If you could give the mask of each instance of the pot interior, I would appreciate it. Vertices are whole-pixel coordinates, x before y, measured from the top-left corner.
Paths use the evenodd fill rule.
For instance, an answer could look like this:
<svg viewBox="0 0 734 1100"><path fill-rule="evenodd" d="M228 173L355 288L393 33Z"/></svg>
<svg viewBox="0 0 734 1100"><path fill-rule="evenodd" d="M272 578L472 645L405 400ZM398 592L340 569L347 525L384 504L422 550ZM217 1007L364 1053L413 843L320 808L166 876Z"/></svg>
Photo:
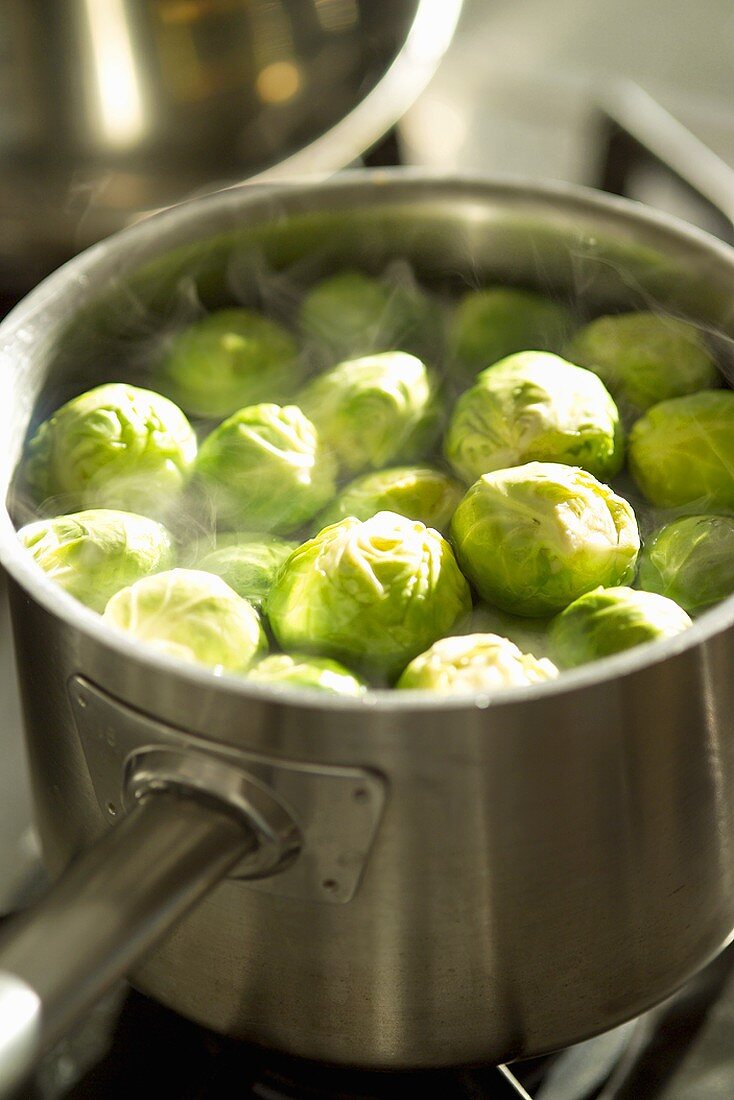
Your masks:
<svg viewBox="0 0 734 1100"><path fill-rule="evenodd" d="M211 308L240 304L262 309L277 319L292 319L302 292L322 276L349 267L379 274L391 268L450 297L463 290L492 283L530 287L569 305L583 318L621 309L652 309L689 320L706 331L724 375L731 376L734 329L734 252L692 228L629 202L572 187L434 179L396 171L347 174L328 183L236 188L181 205L95 246L42 283L0 326L0 367L4 400L0 412L0 493L5 499L26 438L50 412L72 396L102 381L125 380L155 388L149 374L163 335ZM10 568L27 572L6 510L2 517L0 552ZM32 518L21 493L9 494L8 505L16 526ZM451 377L451 363L441 354L429 364Z"/></svg>

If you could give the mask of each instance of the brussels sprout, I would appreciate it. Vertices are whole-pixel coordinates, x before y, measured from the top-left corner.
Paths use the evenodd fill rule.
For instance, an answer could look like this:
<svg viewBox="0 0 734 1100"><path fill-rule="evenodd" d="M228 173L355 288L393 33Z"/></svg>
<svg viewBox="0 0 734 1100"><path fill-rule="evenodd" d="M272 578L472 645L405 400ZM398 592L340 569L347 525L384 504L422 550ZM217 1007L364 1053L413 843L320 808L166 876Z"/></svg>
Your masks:
<svg viewBox="0 0 734 1100"><path fill-rule="evenodd" d="M334 464L330 455L320 443L316 429L298 407L263 404L241 409L212 431L201 445L194 468L194 484L199 494L205 494L213 508L218 526L287 534L295 530L321 510L335 494Z"/></svg>
<svg viewBox="0 0 734 1100"><path fill-rule="evenodd" d="M531 349L536 350L560 351L574 327L573 316L567 308L532 291L499 287L492 287L469 292L460 301L453 318L449 339L455 358L469 371L473 373L515 353Z"/></svg>
<svg viewBox="0 0 734 1100"><path fill-rule="evenodd" d="M480 374L475 385L460 397L452 415L445 441L445 455L457 474L469 484L484 473L532 461L555 461L581 466L597 477L610 477L619 471L623 461L623 437L616 406L600 380L591 372L575 366L552 354L541 352L522 352L505 359Z"/></svg>
<svg viewBox="0 0 734 1100"><path fill-rule="evenodd" d="M614 396L623 403L643 411L660 401L716 386L719 377L713 360L696 328L681 320L648 312L636 312L598 318L579 331L566 349L569 358L599 375Z"/></svg>
<svg viewBox="0 0 734 1100"><path fill-rule="evenodd" d="M682 517L660 528L644 546L640 556L638 582L643 589L668 597L690 613L702 610L734 593L734 518L720 515L696 515Z"/></svg>
<svg viewBox="0 0 734 1100"><path fill-rule="evenodd" d="M397 467L364 475L347 485L319 520L319 529L348 516L366 520L380 511L391 511L443 532L448 525L455 509L464 492L462 486L444 473L428 467Z"/></svg>
<svg viewBox="0 0 734 1100"><path fill-rule="evenodd" d="M381 512L363 522L350 517L328 527L294 551L278 573L268 599L268 615L275 637L283 649L321 654L334 657L369 673L392 677L436 639L448 633L457 621L471 609L470 590L456 563L449 544L434 530L391 512Z"/></svg>
<svg viewBox="0 0 734 1100"><path fill-rule="evenodd" d="M219 577L199 570L175 569L141 579L120 591L110 599L104 612L104 620L160 650L186 661L197 662L216 669L244 671L267 646L258 615L254 608Z"/></svg>
<svg viewBox="0 0 734 1100"><path fill-rule="evenodd" d="M40 426L28 445L24 476L27 487L39 505L52 497L61 497L68 508L114 508L160 517L170 510L187 477L196 454L196 437L187 419L178 407L161 395L122 383L107 383L73 398Z"/></svg>
<svg viewBox="0 0 734 1100"><path fill-rule="evenodd" d="M192 549L189 554L189 564L197 569L221 576L238 594L260 609L269 591L278 569L298 544L262 534L250 534L243 532L230 532L217 535L214 545L203 551L199 548Z"/></svg>
<svg viewBox="0 0 734 1100"><path fill-rule="evenodd" d="M191 414L211 418L225 417L245 406L264 401L281 401L292 396L301 381L302 372L298 360L298 348L292 336L277 323L249 309L231 308L211 313L175 335L172 339L160 367L162 384L179 404Z"/></svg>
<svg viewBox="0 0 734 1100"><path fill-rule="evenodd" d="M551 643L557 662L563 667L572 667L629 649L642 643L679 634L691 625L691 620L684 610L671 600L663 596L625 587L612 587L593 590L579 597L557 616L551 626L550 635Z"/></svg>
<svg viewBox="0 0 734 1100"><path fill-rule="evenodd" d="M382 354L346 361L319 376L301 391L299 403L317 427L322 439L332 450L345 473L354 474L368 468L378 469L398 460L409 461L422 457L431 442L437 423L432 380L421 359L403 352L387 352Z"/></svg>
<svg viewBox="0 0 734 1100"><path fill-rule="evenodd" d="M530 617L548 615L565 607L580 595L600 585L616 585L633 577L640 540L635 516L629 504L583 469L552 463L531 463L483 475L469 490L453 515L452 533L460 565L483 599L503 610Z"/></svg>
<svg viewBox="0 0 734 1100"><path fill-rule="evenodd" d="M460 636L443 638L413 660L403 672L396 685L400 689L421 689L444 693L460 693L526 685L550 680L558 676L558 671L551 661L523 653L517 646L507 639L491 633L477 633Z"/></svg>
<svg viewBox="0 0 734 1100"><path fill-rule="evenodd" d="M170 569L174 558L171 538L164 526L148 518L125 512L101 509L81 512L33 522L20 530L18 536L23 545L30 551L38 565L63 589L94 610L102 612L109 598L120 589L149 574Z"/></svg>
<svg viewBox="0 0 734 1100"><path fill-rule="evenodd" d="M436 318L429 299L417 288L407 285L391 285L359 271L344 271L320 282L307 293L302 303L300 317L302 331L335 361L401 348L423 348L436 332Z"/></svg>
<svg viewBox="0 0 734 1100"><path fill-rule="evenodd" d="M266 658L258 663L249 673L249 679L262 683L289 685L295 687L313 689L331 694L357 696L363 694L366 689L364 683L342 665L332 659L310 656L277 654Z"/></svg>
<svg viewBox="0 0 734 1100"><path fill-rule="evenodd" d="M628 455L630 470L640 489L649 502L658 507L675 507L696 502L708 509L734 509L734 393L728 390L707 391L666 401L654 406L635 423L630 434Z"/></svg>

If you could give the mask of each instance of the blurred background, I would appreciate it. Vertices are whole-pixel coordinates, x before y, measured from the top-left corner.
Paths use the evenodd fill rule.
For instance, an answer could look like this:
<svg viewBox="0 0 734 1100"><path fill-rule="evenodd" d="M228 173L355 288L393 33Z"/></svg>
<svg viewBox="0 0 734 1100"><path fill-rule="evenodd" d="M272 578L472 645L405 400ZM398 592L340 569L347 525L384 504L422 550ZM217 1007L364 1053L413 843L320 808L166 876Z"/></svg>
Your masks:
<svg viewBox="0 0 734 1100"><path fill-rule="evenodd" d="M4 0L0 5L0 272L6 287L24 288L72 253L140 216L199 192L265 176L334 171L355 162L389 131L426 84L452 37L461 0L64 0Z"/></svg>
<svg viewBox="0 0 734 1100"><path fill-rule="evenodd" d="M702 0L694 5L680 0L474 0L465 0L456 37L434 80L401 124L406 154L412 161L459 169L479 169L594 184L600 153L595 144L594 106L608 95L610 85L626 80L636 82L716 152L734 162L734 6L725 0Z"/></svg>
<svg viewBox="0 0 734 1100"><path fill-rule="evenodd" d="M611 185L604 175L605 138L599 136L598 105L628 81L640 86L725 161L734 161L734 115L731 92L734 9L726 0L613 0L389 0L64 0L3 0L0 7L0 293L9 302L73 253L144 214L200 192L248 180L333 171L349 165L403 163L452 170L497 172ZM636 166L634 176L640 196L664 205L672 188ZM683 153L684 165L701 158Z"/></svg>

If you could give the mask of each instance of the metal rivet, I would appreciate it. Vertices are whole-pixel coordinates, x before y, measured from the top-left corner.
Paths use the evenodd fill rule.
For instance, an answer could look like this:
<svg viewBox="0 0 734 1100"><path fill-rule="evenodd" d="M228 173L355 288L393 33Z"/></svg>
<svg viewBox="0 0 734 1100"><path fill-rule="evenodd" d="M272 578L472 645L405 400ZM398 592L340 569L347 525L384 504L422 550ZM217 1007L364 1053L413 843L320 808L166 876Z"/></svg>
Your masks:
<svg viewBox="0 0 734 1100"><path fill-rule="evenodd" d="M112 816L116 816L117 812L117 808L112 802L108 802L107 809L108 813Z"/></svg>
<svg viewBox="0 0 734 1100"><path fill-rule="evenodd" d="M360 802L366 802L369 798L369 792L367 788L361 787L357 787L353 792L353 797L355 801Z"/></svg>
<svg viewBox="0 0 734 1100"><path fill-rule="evenodd" d="M334 879L328 878L323 881L322 885L324 889L330 892L336 891L339 887L339 883Z"/></svg>
<svg viewBox="0 0 734 1100"><path fill-rule="evenodd" d="M84 695L80 694L77 698L78 703L81 708L86 708L87 704L87 700Z"/></svg>

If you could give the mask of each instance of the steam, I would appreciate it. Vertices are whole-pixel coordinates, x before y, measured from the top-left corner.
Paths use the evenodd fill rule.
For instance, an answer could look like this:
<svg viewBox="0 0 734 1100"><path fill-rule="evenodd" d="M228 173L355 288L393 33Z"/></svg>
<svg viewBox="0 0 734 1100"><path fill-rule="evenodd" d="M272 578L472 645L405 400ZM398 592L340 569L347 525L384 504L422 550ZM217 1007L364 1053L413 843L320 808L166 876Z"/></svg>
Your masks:
<svg viewBox="0 0 734 1100"><path fill-rule="evenodd" d="M428 294L438 336L421 350L427 365L438 380L444 408L450 408L457 393L472 383L452 359L447 334L453 307L465 290L498 284L479 266L468 239L463 263L454 262L454 273L439 279L419 279L414 268L405 258L370 264L368 247L348 266L334 262L339 246L317 248L283 266L271 263L262 247L237 248L217 274L209 253L192 254L181 259L181 273L172 283L169 269L147 273L145 284L117 282L101 291L100 305L73 319L37 408L30 434L47 415L71 397L105 381L123 381L165 393L157 368L176 334L214 309L241 306L262 312L297 335L309 378L335 364L316 341L304 337L299 328L299 310L307 292L321 279L347 267L375 274L390 290L388 303L375 328L377 342L390 321L392 305L404 294ZM551 287L549 277L532 287L572 308L581 325L597 313L646 308L691 322L664 293L671 274L659 271L659 294L648 288L655 283L639 259L630 264L621 249L618 259L602 253L591 237L569 251L569 279ZM167 509L165 521L183 551L187 547L213 548L216 544L215 504L204 490L190 488ZM670 510L655 509L643 498L631 478L624 473L613 481L613 489L632 503L644 538L675 516L707 511L706 501ZM11 488L10 507L17 526L71 510L71 499L63 494L34 502L20 472ZM700 321L695 324L713 350L726 385L734 381L734 341L713 325ZM200 443L212 429L213 421L191 419ZM542 248L534 242L530 247L536 272L546 269ZM428 462L449 473L438 444ZM307 538L310 525L288 537ZM601 303L592 313L588 301Z"/></svg>
<svg viewBox="0 0 734 1100"><path fill-rule="evenodd" d="M626 251L620 246L618 259L602 253L595 238L589 236L569 251L575 309L583 323L605 313L620 313L632 310L647 311L687 323L696 330L710 349L725 385L730 388L734 387L734 339L726 334L720 326L690 316L690 309L676 308L675 299L682 285L690 291L689 283L681 272L664 265L661 257L645 256L644 251L628 245ZM588 302L602 300L610 287L625 288L622 295L617 288L611 295L606 306L589 311ZM734 319L734 298L730 295L721 313L722 322ZM701 305L704 313L711 307L705 291L702 287ZM630 410L620 409L628 423L632 414ZM659 285L654 293L650 288L650 283ZM630 256L635 257L635 263L630 263Z"/></svg>

